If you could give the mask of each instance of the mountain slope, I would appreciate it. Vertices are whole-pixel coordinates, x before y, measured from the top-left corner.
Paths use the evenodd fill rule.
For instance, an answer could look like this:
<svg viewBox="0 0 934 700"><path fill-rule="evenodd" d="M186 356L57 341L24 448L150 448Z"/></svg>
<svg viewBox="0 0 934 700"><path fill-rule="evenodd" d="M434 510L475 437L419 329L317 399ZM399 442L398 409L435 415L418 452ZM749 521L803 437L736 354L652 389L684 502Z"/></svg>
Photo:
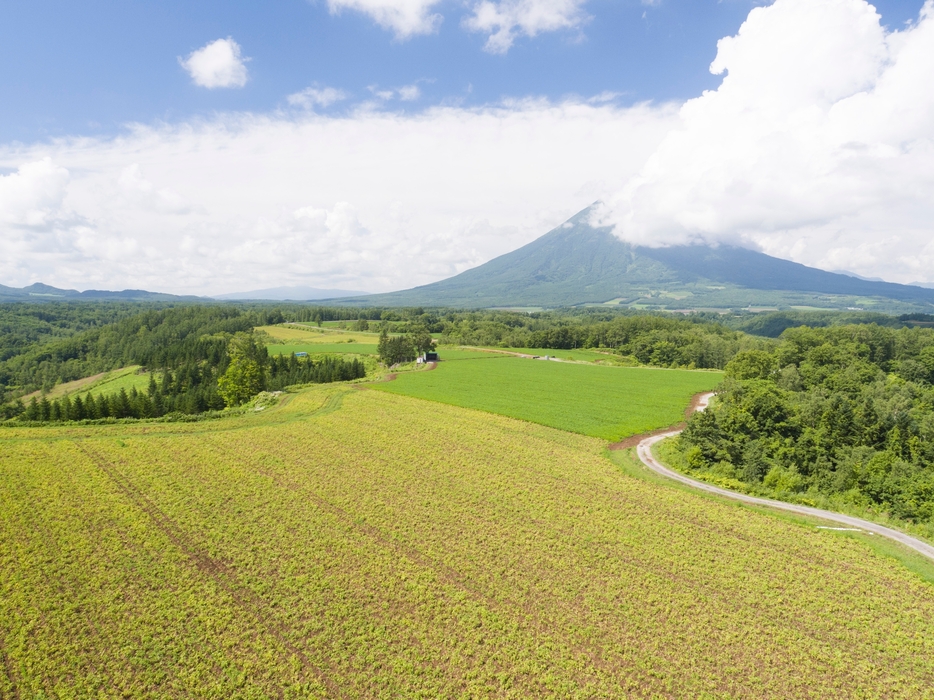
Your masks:
<svg viewBox="0 0 934 700"><path fill-rule="evenodd" d="M666 248L633 247L614 236L609 229L589 226L589 208L525 246L451 278L405 291L340 300L348 304L398 306L505 307L549 307L607 303L637 307L688 308L740 308L750 306L814 306L824 308L869 308L888 311L929 310L934 306L934 290L912 286L870 281L817 269L738 247L678 246Z"/></svg>

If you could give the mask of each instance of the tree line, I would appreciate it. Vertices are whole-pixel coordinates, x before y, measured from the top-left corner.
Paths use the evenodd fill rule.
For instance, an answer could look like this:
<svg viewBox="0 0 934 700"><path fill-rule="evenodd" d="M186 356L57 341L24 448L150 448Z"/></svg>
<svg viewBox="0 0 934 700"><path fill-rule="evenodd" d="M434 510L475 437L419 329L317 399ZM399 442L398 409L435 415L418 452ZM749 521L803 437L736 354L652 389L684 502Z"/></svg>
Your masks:
<svg viewBox="0 0 934 700"><path fill-rule="evenodd" d="M934 535L934 330L927 328L888 328L876 325L853 325L822 328L797 327L785 331L776 345L740 352L726 365L726 377L710 410L693 416L678 441L685 467L713 478L721 478L757 493L844 509L851 506L911 522L927 524Z"/></svg>

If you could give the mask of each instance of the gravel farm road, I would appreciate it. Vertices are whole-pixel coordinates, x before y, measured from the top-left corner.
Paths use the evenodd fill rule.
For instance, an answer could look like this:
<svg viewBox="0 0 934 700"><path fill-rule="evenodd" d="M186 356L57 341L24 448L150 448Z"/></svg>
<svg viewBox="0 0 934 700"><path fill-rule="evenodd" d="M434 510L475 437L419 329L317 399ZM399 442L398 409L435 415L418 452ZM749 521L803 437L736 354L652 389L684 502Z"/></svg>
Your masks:
<svg viewBox="0 0 934 700"><path fill-rule="evenodd" d="M847 526L839 529L851 529L872 533L888 538L906 546L934 561L934 546L902 532L862 519L812 507L756 497L732 491L690 478L663 465L652 455L652 446L661 440L679 434L681 430L673 430L665 433L646 437L637 446L638 457L646 467L658 474L700 490L746 503L778 509L798 514L810 516ZM709 393L701 397L696 410L705 410L714 393Z"/></svg>

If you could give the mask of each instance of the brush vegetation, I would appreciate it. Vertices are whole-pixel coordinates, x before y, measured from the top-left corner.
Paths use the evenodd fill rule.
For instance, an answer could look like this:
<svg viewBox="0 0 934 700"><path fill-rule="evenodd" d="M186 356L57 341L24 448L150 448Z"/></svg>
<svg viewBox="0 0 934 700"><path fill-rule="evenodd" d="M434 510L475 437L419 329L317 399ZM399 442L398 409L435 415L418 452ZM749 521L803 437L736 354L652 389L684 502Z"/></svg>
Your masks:
<svg viewBox="0 0 934 700"><path fill-rule="evenodd" d="M782 334L780 343L767 349L739 353L726 367L727 381L719 388L716 404L706 413L694 416L679 441L685 468L709 478L719 478L738 487L765 495L846 510L850 509L913 526L928 536L934 536L934 330L928 328L894 329L871 325L789 329Z"/></svg>

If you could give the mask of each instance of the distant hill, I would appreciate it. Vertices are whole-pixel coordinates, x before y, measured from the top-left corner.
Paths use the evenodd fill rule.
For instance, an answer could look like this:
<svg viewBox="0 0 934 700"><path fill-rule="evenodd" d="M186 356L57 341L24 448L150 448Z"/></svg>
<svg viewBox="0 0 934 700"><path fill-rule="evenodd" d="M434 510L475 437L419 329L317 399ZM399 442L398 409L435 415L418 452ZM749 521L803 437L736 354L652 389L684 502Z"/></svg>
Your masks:
<svg viewBox="0 0 934 700"><path fill-rule="evenodd" d="M59 289L39 282L22 288L17 288L0 285L0 302L25 301L60 301L79 300L88 301L103 300L136 301L204 301L202 297L190 296L182 296L138 290L107 291L103 290L87 290L83 292L67 289Z"/></svg>
<svg viewBox="0 0 934 700"><path fill-rule="evenodd" d="M309 301L330 299L342 297L367 295L367 292L345 290L327 289L299 286L288 286L218 295L211 297L220 300L264 300L287 301Z"/></svg>
<svg viewBox="0 0 934 700"><path fill-rule="evenodd" d="M635 247L614 236L609 229L589 226L589 208L527 245L449 279L403 291L339 300L341 304L380 306L443 306L476 308L573 306L589 304L663 309L790 308L860 309L890 312L931 311L934 307L934 290L913 286L866 280L849 275L827 272L739 247L679 246L664 248Z"/></svg>

